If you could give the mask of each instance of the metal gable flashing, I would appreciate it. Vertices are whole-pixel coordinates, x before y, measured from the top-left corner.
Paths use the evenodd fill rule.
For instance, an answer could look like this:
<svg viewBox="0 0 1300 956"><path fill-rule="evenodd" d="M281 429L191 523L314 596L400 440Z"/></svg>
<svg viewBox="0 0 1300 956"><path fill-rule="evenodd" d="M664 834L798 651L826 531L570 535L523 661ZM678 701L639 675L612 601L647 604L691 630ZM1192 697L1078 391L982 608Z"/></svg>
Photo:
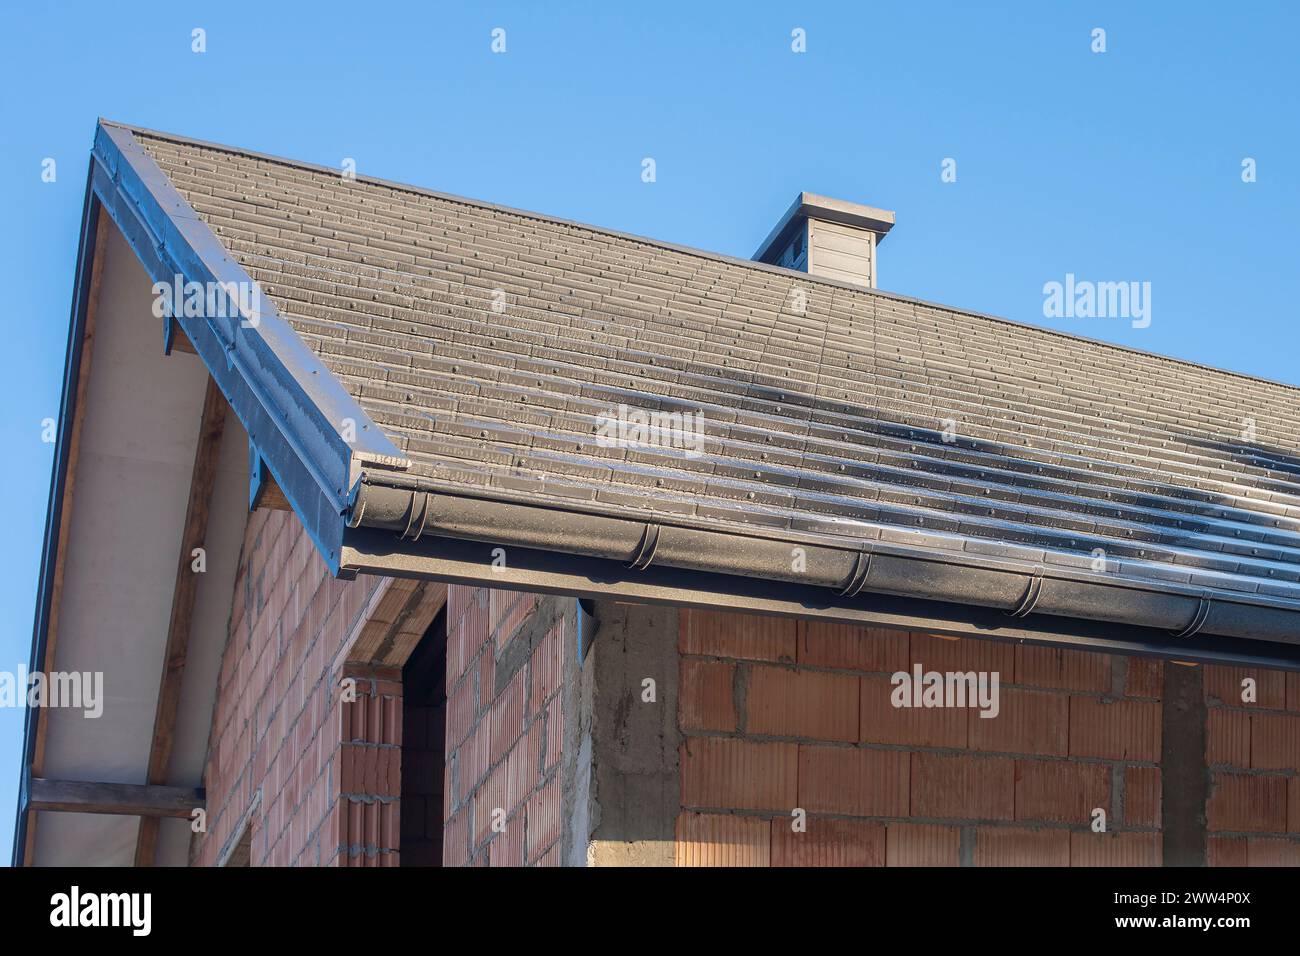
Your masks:
<svg viewBox="0 0 1300 956"><path fill-rule="evenodd" d="M339 573L340 516L347 510L364 464L402 469L410 463L285 321L267 295L261 294L252 310L245 301L232 301L235 315L187 315L183 308L167 319L181 327L248 432L256 476L268 470L294 508L333 572ZM102 120L98 123L92 160L92 188L155 281L254 290L257 285L141 147L131 128ZM170 331L164 329L164 342L170 344Z"/></svg>

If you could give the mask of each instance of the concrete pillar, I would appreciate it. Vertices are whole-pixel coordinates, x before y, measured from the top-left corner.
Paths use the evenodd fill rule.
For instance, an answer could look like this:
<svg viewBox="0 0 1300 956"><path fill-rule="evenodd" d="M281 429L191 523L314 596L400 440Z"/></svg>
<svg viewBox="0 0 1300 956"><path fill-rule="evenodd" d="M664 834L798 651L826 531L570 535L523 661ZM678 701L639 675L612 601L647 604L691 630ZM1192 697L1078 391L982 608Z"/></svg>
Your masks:
<svg viewBox="0 0 1300 956"><path fill-rule="evenodd" d="M572 660L573 672L566 681L565 713L574 717L565 724L564 815L568 825L563 854L567 865L673 866L675 825L680 806L678 707L678 612L674 608L600 601L590 603L591 616L583 615L582 661Z"/></svg>

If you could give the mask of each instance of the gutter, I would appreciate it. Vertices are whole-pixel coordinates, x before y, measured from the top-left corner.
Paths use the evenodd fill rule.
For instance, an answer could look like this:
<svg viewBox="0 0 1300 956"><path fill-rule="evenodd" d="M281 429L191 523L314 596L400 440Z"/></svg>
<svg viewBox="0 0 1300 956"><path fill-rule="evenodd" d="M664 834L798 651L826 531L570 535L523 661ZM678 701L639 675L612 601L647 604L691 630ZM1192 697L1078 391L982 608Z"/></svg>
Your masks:
<svg viewBox="0 0 1300 956"><path fill-rule="evenodd" d="M980 610L981 631L1040 632L1059 644L1059 628L1041 628L1046 618L1116 625L1144 632L1139 644L1191 659L1202 638L1244 641L1236 653L1241 660L1258 661L1258 655L1277 656L1281 666L1300 668L1300 602L1265 602L1256 595L1171 583L1160 589L1104 571L1024 561L995 554L937 554L887 541L837 541L829 537L777 531L764 535L679 523L651 522L524 501L441 493L407 476L365 474L350 510L344 544L344 569L427 575L420 567L421 544L432 555L446 538L544 554L558 567L567 559L628 583L659 569L675 571L674 588L682 589L690 575L728 578L738 591L737 579L756 579L765 587L788 585L807 607L855 609L863 598L890 597ZM493 571L491 549L481 547L461 553L471 556L465 574L479 561L478 583L507 587L513 575ZM404 563L385 553L383 540L414 557ZM583 593L582 576L575 571L564 590Z"/></svg>

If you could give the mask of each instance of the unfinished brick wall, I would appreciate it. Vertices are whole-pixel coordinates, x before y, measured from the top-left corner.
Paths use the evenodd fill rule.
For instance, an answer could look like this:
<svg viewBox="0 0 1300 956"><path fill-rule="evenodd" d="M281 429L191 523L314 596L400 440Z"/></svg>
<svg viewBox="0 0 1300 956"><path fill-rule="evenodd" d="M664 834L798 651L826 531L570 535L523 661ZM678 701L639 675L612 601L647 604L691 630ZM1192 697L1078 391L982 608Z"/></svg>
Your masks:
<svg viewBox="0 0 1300 956"><path fill-rule="evenodd" d="M1161 862L1162 663L1144 659L791 620L683 610L679 617L682 812L677 820L677 865L1157 865ZM1240 797L1223 788L1239 778L1223 768L1210 808L1212 827L1239 831L1244 818L1272 834L1267 840L1235 837L1215 841L1219 858L1254 846L1257 860L1276 858L1287 825L1286 785L1295 786L1296 717L1259 713L1249 718L1264 736L1254 750L1258 769L1246 776ZM998 671L1001 679L1001 712L997 718L980 718L976 709L902 709L890 705L891 673L910 670L915 661L929 671ZM792 832L792 810L807 812L807 832ZM1095 807L1106 812L1106 833L1090 829ZM1290 791L1293 827L1300 823L1294 788ZM1237 760L1248 753L1237 734Z"/></svg>
<svg viewBox="0 0 1300 956"><path fill-rule="evenodd" d="M379 580L365 577L352 582L334 580L296 517L287 511L259 510L249 514L235 587L227 645L224 651L210 735L205 779L209 829L193 841L191 858L197 865L214 865L245 824L252 821L251 865L317 865L330 862L347 832L347 812L337 801L338 789L344 761L355 767L353 748L343 749L339 729L344 715L327 678L330 665L369 600ZM370 698L368 683L363 711L372 698L382 710L382 693ZM378 739L385 731L372 720L368 733Z"/></svg>
<svg viewBox="0 0 1300 956"><path fill-rule="evenodd" d="M1237 866L1274 865L1300 865L1300 674L1250 668L1205 667L1204 693L1207 705L1207 757L1211 780L1207 811L1209 864ZM1243 700L1245 679L1254 680L1254 701Z"/></svg>
<svg viewBox="0 0 1300 956"><path fill-rule="evenodd" d="M191 863L204 866L220 863L246 829L251 830L250 865L395 865L399 862L402 719L402 667L443 603L443 588L412 581L362 576L351 582L332 578L302 525L291 512L262 509L248 515L210 731L205 779L209 829L191 842Z"/></svg>
<svg viewBox="0 0 1300 956"><path fill-rule="evenodd" d="M560 857L561 811L560 755L565 717L562 704L564 628L574 626L567 612L573 601L503 590L452 586L447 595L447 725L443 860L445 865L558 865Z"/></svg>

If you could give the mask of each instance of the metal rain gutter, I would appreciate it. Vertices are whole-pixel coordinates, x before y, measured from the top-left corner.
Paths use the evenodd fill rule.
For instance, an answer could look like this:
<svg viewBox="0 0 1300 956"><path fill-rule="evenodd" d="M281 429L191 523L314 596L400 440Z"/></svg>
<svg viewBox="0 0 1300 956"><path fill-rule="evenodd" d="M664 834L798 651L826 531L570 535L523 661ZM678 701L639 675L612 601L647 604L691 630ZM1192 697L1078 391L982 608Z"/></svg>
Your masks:
<svg viewBox="0 0 1300 956"><path fill-rule="evenodd" d="M996 559L959 561L878 542L836 546L792 535L764 537L480 497L448 494L378 483L372 476L364 476L349 517L344 564L355 569L403 571L393 556L371 563L383 550L365 530L395 533L394 547L417 556L403 566L405 573L417 573L422 540L454 539L585 559L622 569L619 576L626 581L655 568L786 585L806 591L801 600L810 606L850 608L858 597L887 596L993 612L1001 631L1034 631L1045 618L1095 622L1142 630L1143 645L1192 650L1196 638L1235 639L1245 643L1238 653L1300 657L1300 609L1248 601L1227 593L1187 587L1162 590L1096 573ZM512 577L493 572L490 550L481 547L471 553L482 566L479 581L503 586ZM564 590L581 592L581 582L574 579ZM796 549L801 549L798 571L792 558ZM991 630L986 613L980 631Z"/></svg>

